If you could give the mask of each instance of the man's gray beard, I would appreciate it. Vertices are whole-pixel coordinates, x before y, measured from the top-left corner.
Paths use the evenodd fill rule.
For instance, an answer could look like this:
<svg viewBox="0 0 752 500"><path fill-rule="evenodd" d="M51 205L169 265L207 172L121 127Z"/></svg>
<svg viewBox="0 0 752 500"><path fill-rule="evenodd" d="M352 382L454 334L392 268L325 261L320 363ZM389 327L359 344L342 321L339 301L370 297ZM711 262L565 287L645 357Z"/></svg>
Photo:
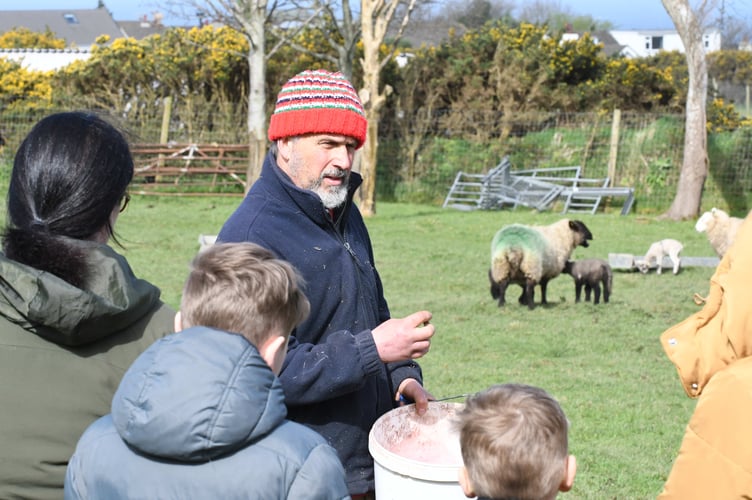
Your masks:
<svg viewBox="0 0 752 500"><path fill-rule="evenodd" d="M325 208L332 209L339 207L345 203L347 199L350 174L346 172L342 178L343 182L340 186L326 187L323 184L324 173L322 171L322 175L308 188L319 196Z"/></svg>
<svg viewBox="0 0 752 500"><path fill-rule="evenodd" d="M325 208L330 209L336 208L344 204L347 198L348 190L347 183L340 186L329 188L323 188L320 183L313 190L321 199Z"/></svg>

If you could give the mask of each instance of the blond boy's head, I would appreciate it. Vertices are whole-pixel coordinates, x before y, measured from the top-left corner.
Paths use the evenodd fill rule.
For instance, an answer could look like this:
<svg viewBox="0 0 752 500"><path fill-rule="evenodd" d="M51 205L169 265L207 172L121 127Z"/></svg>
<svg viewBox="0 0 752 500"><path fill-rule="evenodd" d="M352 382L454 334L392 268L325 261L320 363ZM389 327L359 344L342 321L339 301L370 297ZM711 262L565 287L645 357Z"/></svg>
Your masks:
<svg viewBox="0 0 752 500"><path fill-rule="evenodd" d="M465 407L459 414L459 429L464 467L460 474L460 481L466 495L493 498L547 499L556 498L557 492L571 489L576 469L575 458L568 454L568 422L558 402L540 388L518 384L504 384L493 386L467 399Z"/></svg>
<svg viewBox="0 0 752 500"><path fill-rule="evenodd" d="M261 350L272 339L282 337L285 346L292 330L309 316L310 305L302 290L303 282L296 270L288 263L275 257L271 251L252 243L217 243L198 253L192 262L191 269L183 290L179 319L180 327L204 326L240 334Z"/></svg>

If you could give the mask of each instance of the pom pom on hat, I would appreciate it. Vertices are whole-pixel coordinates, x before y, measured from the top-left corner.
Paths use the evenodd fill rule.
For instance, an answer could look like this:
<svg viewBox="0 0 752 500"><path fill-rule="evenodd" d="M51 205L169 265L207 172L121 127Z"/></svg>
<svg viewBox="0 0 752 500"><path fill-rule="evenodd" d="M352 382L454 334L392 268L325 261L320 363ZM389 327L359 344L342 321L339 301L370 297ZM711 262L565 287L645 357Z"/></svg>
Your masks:
<svg viewBox="0 0 752 500"><path fill-rule="evenodd" d="M362 104L352 84L339 72L334 73L324 70L307 70L288 80L280 90L268 130L268 138L273 141L277 139L315 133L327 133L341 135L357 139L359 149L365 141L367 124Z"/></svg>

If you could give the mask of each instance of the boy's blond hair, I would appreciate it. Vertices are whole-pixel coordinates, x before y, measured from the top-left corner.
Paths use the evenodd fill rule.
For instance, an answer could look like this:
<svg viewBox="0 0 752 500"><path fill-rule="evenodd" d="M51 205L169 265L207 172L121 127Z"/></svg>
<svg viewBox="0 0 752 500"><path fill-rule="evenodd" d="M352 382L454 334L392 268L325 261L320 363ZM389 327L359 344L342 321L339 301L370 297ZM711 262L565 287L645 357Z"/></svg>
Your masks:
<svg viewBox="0 0 752 500"><path fill-rule="evenodd" d="M502 384L493 386L468 398L464 409L460 412L458 422L463 460L476 494L480 497L498 498L541 499L555 497L564 476L568 451L568 422L558 402L540 388L519 384Z"/></svg>
<svg viewBox="0 0 752 500"><path fill-rule="evenodd" d="M303 280L292 265L275 257L271 251L252 243L217 243L198 253L191 263L191 270L184 286L181 304L182 327L204 326L240 334L257 347L273 335L281 335L287 338L293 329L308 317L310 305L302 290Z"/></svg>

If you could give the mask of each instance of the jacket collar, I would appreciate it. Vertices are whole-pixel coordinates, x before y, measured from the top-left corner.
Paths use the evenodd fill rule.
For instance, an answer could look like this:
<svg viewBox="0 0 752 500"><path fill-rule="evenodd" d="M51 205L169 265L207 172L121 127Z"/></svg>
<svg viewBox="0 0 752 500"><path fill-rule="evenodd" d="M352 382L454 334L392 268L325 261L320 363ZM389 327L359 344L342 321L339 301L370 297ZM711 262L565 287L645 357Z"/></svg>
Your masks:
<svg viewBox="0 0 752 500"><path fill-rule="evenodd" d="M89 264L94 270L85 288L78 288L51 274L17 262L0 253L0 314L12 322L33 333L58 344L72 346L88 344L128 327L149 312L159 300L161 290L146 281L136 278L125 258L106 245L80 240L71 240L70 244L85 248Z"/></svg>
<svg viewBox="0 0 752 500"><path fill-rule="evenodd" d="M262 169L261 177L275 180L280 191L277 195L289 197L308 217L322 227L332 221L329 214L318 195L312 191L300 188L294 184L290 178L276 163L276 158L271 150L265 159ZM334 211L336 219L350 211L353 204L353 196L362 183L362 178L359 173L351 171L348 187L348 195L344 206Z"/></svg>

